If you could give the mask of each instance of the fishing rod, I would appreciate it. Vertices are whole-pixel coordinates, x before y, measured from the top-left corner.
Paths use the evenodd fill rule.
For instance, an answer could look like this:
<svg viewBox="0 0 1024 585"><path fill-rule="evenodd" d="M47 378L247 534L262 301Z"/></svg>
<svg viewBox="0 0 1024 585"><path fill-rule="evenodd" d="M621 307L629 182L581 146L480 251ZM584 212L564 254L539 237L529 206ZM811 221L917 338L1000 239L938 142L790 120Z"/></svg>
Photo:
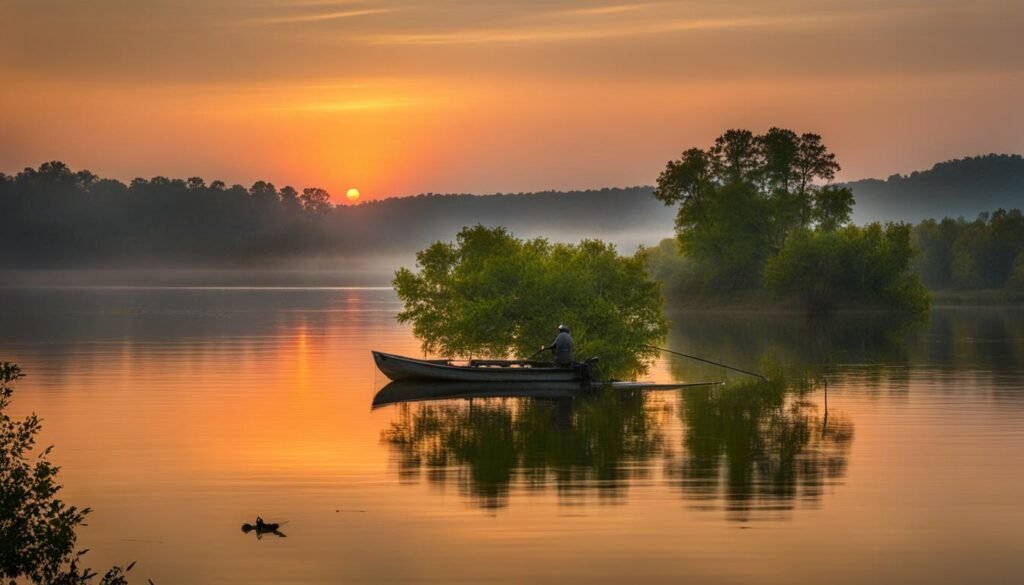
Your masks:
<svg viewBox="0 0 1024 585"><path fill-rule="evenodd" d="M534 357L543 352L548 350L549 348L548 347L544 347L527 358L523 361L529 361Z"/></svg>
<svg viewBox="0 0 1024 585"><path fill-rule="evenodd" d="M643 347L645 347L656 350L710 364L756 377L761 379L767 381L766 377L758 373L745 370L703 358L651 345L643 344Z"/></svg>

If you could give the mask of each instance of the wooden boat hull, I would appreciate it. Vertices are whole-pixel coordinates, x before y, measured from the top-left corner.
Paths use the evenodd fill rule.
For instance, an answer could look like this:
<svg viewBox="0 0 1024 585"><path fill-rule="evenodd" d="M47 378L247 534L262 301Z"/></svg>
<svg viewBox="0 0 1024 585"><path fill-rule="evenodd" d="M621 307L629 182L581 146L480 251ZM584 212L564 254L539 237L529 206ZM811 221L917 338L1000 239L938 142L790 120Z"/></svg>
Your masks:
<svg viewBox="0 0 1024 585"><path fill-rule="evenodd" d="M569 382L582 381L582 371L576 368L540 367L482 367L460 366L415 359L376 351L372 351L373 358L379 370L392 381L414 380L427 381L476 382Z"/></svg>

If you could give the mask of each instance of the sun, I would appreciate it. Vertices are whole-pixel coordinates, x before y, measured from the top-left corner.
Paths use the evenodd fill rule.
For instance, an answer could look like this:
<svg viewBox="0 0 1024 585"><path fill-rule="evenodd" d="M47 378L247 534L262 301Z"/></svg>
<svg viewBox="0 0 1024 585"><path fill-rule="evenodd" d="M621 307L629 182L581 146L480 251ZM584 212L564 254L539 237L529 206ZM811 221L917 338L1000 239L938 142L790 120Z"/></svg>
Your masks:
<svg viewBox="0 0 1024 585"><path fill-rule="evenodd" d="M360 197L360 193L358 189L354 188L349 188L346 194L347 199L351 201L355 201Z"/></svg>

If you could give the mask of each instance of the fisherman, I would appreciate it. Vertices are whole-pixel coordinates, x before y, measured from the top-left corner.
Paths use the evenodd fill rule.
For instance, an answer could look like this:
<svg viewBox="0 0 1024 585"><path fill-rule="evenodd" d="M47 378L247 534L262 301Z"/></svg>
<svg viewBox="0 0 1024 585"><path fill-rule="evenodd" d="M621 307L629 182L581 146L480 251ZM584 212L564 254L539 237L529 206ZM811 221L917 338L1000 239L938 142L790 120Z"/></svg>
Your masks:
<svg viewBox="0 0 1024 585"><path fill-rule="evenodd" d="M569 328L563 324L558 327L559 332L554 341L551 345L541 348L544 350L552 350L554 355L554 362L557 367L571 367L573 364L573 341L569 333Z"/></svg>

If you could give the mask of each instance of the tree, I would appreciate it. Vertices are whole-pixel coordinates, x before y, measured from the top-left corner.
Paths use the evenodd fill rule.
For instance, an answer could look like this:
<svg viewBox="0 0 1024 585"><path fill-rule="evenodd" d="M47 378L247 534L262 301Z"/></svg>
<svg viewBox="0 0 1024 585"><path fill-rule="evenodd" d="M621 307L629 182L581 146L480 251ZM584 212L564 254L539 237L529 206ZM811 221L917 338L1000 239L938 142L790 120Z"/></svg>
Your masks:
<svg viewBox="0 0 1024 585"><path fill-rule="evenodd" d="M962 289L991 289L1011 286L1017 259L1024 250L1024 215L1017 209L1009 210L998 209L991 213L982 213L973 221L945 218L941 222L926 220L914 227L913 234L914 245L922 252L916 265L927 285L937 288L955 287Z"/></svg>
<svg viewBox="0 0 1024 585"><path fill-rule="evenodd" d="M1017 255L1014 261L1011 269L1011 273L1007 281L1007 287L1018 290L1024 289L1024 250Z"/></svg>
<svg viewBox="0 0 1024 585"><path fill-rule="evenodd" d="M986 276L989 271L989 264L990 234L986 228L988 218L986 214L974 222L963 225L953 245L953 255L951 267L952 282L955 287L963 289L989 288Z"/></svg>
<svg viewBox="0 0 1024 585"><path fill-rule="evenodd" d="M273 183L262 181L256 181L249 190L249 194L255 199L264 203L276 203L280 197Z"/></svg>
<svg viewBox="0 0 1024 585"><path fill-rule="evenodd" d="M297 210L302 208L302 203L299 198L299 195L295 188L289 185L284 187L280 191L280 200L283 206L287 210Z"/></svg>
<svg viewBox="0 0 1024 585"><path fill-rule="evenodd" d="M330 201L330 195L326 190L319 188L305 188L299 198L304 209L310 213L320 215L328 213L332 208Z"/></svg>
<svg viewBox="0 0 1024 585"><path fill-rule="evenodd" d="M603 373L610 376L629 376L643 372L656 352L645 346L659 341L667 332L659 285L647 279L642 258L619 256L613 246L593 239L574 244L553 244L544 239L520 240L504 229L477 226L460 230L455 243L437 242L417 254L417 272L404 268L395 273L394 286L404 305L397 320L412 324L414 334L420 339L424 352L456 357L528 357L552 338L559 322L571 325L577 353L580 357L600 356Z"/></svg>
<svg viewBox="0 0 1024 585"><path fill-rule="evenodd" d="M49 448L33 454L37 435L41 429L41 421L34 413L18 421L6 413L13 391L11 385L23 375L17 366L8 362L0 362L0 577L12 583L24 581L47 585L84 585L91 582L96 573L87 568L80 567L85 551L75 551L76 528L81 525L90 510L69 506L56 497L61 489L57 479L59 469L48 460ZM99 585L126 585L125 573L132 568L133 563L124 570L116 566L105 574Z"/></svg>
<svg viewBox="0 0 1024 585"><path fill-rule="evenodd" d="M802 296L811 311L829 310L842 303L875 306L914 313L926 312L931 301L918 275L913 271L911 262L915 253L910 238L910 226L906 224L874 224L864 227L846 226L836 231L801 229L790 235L783 250L767 262L765 269L765 286L771 290Z"/></svg>
<svg viewBox="0 0 1024 585"><path fill-rule="evenodd" d="M940 289L950 286L952 279L953 247L960 232L962 223L950 218L944 218L941 222L931 219L922 221L912 229L912 242L919 255L915 259L915 269L921 276L923 282L927 287Z"/></svg>
<svg viewBox="0 0 1024 585"><path fill-rule="evenodd" d="M854 203L853 192L848 188L829 185L816 191L813 196L814 203L813 207L812 218L819 228L825 231L834 231L850 220Z"/></svg>
<svg viewBox="0 0 1024 585"><path fill-rule="evenodd" d="M1019 209L1013 209L1009 211L998 209L990 215L988 229L990 236L988 253L990 257L990 272L987 279L987 285L994 287L1002 287L1006 285L1012 273L1014 262L1018 255L1024 248L1024 216Z"/></svg>
<svg viewBox="0 0 1024 585"><path fill-rule="evenodd" d="M679 205L676 220L676 230L682 252L699 261L712 284L742 288L759 287L764 261L781 250L790 232L816 225L832 231L849 222L854 198L849 190L818 183L831 181L840 167L816 134L797 134L790 130L772 128L762 136L746 130L727 130L706 150L692 148L685 151L679 160L669 162L658 178L654 196L667 205Z"/></svg>

